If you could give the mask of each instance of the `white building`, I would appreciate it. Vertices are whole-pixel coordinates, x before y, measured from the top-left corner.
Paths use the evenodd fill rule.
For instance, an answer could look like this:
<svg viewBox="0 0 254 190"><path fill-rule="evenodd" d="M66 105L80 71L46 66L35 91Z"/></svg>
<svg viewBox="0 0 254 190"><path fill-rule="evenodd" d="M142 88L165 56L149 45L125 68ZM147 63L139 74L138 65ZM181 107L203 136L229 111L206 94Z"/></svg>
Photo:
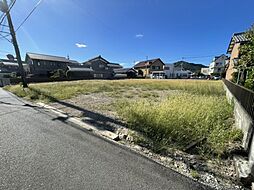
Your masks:
<svg viewBox="0 0 254 190"><path fill-rule="evenodd" d="M206 76L210 75L210 69L208 68L201 68L201 73Z"/></svg>
<svg viewBox="0 0 254 190"><path fill-rule="evenodd" d="M174 78L174 64L165 64L164 69L164 71L166 78Z"/></svg>
<svg viewBox="0 0 254 190"><path fill-rule="evenodd" d="M182 68L178 68L173 65L175 64L165 64L164 69L165 77L168 78L190 78L190 77L192 73L191 71L187 70L183 70Z"/></svg>
<svg viewBox="0 0 254 190"><path fill-rule="evenodd" d="M227 56L223 54L220 56L216 56L213 60L209 67L209 74L215 76L213 75L217 75L220 76L225 70L225 66L227 63L229 59L228 56Z"/></svg>

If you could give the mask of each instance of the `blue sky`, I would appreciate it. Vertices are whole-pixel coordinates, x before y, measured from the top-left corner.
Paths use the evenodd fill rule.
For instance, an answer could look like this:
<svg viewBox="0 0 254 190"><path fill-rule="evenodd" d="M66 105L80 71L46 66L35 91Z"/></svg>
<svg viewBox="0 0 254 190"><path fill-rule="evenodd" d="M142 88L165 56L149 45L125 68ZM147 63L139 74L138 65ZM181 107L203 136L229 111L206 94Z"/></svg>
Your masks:
<svg viewBox="0 0 254 190"><path fill-rule="evenodd" d="M71 59L75 59L81 62L94 57L100 55L113 62L124 63L125 67L133 65L134 61L145 60L147 56L150 58L155 58L160 57L165 63L169 63L180 60L185 56L185 60L197 63L209 64L213 56L225 53L230 39L233 33L243 31L249 28L254 22L254 15L253 10L254 4L254 0L246 0L242 1L236 0L43 0L40 5L33 14L17 33L18 40L22 56L23 58L26 52L33 52L64 56L69 55ZM18 26L28 14L39 0L18 0L11 12L13 19L14 25ZM14 52L10 43L0 39L0 56L3 57L6 52Z"/></svg>

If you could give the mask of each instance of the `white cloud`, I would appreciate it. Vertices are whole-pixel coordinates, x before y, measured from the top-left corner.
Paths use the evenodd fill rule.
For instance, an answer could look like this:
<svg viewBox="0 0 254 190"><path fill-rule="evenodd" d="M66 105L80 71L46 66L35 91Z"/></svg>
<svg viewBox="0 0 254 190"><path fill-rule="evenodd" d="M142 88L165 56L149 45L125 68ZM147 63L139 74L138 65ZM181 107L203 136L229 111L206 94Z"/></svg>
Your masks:
<svg viewBox="0 0 254 190"><path fill-rule="evenodd" d="M79 48L86 48L87 46L87 45L80 43L76 43L75 45Z"/></svg>
<svg viewBox="0 0 254 190"><path fill-rule="evenodd" d="M143 38L145 36L142 34L136 34L135 37L138 38Z"/></svg>

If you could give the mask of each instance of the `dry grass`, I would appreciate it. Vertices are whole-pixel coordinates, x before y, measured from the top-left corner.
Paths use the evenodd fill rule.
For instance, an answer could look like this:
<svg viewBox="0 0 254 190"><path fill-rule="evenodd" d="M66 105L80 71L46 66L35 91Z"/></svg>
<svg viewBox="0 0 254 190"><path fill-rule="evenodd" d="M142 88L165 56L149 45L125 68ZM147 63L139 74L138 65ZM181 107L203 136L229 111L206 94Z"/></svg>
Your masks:
<svg viewBox="0 0 254 190"><path fill-rule="evenodd" d="M197 146L198 154L221 155L225 153L228 144L240 139L241 133L232 128L233 122L233 112L232 108L227 102L221 81L183 80L119 80L115 81L101 80L92 80L90 81L80 81L51 83L31 84L29 89L24 90L19 86L9 86L5 88L21 97L35 101L51 102L57 100L64 100L74 98L80 95L94 95L102 93L111 100L111 105L101 103L97 108L114 112L124 120L131 128L140 132L152 142L152 148L156 151L160 151L169 146L183 149L189 144L203 137L207 139L201 144Z"/></svg>
<svg viewBox="0 0 254 190"><path fill-rule="evenodd" d="M69 99L76 96L80 94L87 94L103 92L111 92L112 95L118 96L119 93L129 91L133 89L139 89L141 94L145 91L162 90L180 90L197 94L208 95L217 95L215 96L225 95L222 87L222 83L217 81L181 80L120 80L116 81L102 80L95 80L89 81L84 81L61 82L51 83L31 84L29 88L41 91L45 94L60 100ZM29 91L24 91L20 86L16 85L17 86L9 86L5 88L21 97L43 100L46 97L34 97L35 94Z"/></svg>

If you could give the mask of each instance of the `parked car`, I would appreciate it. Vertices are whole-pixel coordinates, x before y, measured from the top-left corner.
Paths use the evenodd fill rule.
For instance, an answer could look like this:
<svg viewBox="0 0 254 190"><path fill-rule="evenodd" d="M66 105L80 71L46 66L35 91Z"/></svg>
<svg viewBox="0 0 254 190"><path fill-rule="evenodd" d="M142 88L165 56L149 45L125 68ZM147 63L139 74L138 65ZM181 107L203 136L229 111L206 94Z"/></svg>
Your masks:
<svg viewBox="0 0 254 190"><path fill-rule="evenodd" d="M150 73L150 78L153 79L165 79L165 73L160 71L158 72L159 71L155 72L155 70L151 75Z"/></svg>
<svg viewBox="0 0 254 190"><path fill-rule="evenodd" d="M216 80L220 80L221 78L221 76L213 76L212 80L213 79Z"/></svg>

